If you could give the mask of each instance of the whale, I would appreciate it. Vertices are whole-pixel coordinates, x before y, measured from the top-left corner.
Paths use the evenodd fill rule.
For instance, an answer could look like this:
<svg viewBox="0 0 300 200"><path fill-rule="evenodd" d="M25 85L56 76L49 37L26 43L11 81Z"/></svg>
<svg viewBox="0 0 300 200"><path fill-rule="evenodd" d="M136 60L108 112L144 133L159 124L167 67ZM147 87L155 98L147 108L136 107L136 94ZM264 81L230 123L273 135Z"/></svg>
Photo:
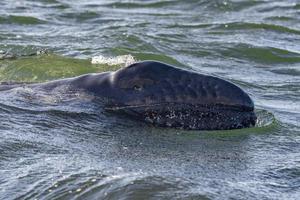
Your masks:
<svg viewBox="0 0 300 200"><path fill-rule="evenodd" d="M254 102L246 92L238 86L231 82L218 77L202 74L191 70L175 67L161 62L153 61L144 61L132 64L116 71L82 75L77 77L63 79L42 83L26 84L22 83L4 84L0 84L0 91L6 91L18 87L26 86L37 90L52 91L63 85L71 91L82 91L102 99L102 102L106 112L114 113L118 115L126 116L158 127L168 127L191 130L222 130L246 128L254 126L257 118L254 109Z"/></svg>

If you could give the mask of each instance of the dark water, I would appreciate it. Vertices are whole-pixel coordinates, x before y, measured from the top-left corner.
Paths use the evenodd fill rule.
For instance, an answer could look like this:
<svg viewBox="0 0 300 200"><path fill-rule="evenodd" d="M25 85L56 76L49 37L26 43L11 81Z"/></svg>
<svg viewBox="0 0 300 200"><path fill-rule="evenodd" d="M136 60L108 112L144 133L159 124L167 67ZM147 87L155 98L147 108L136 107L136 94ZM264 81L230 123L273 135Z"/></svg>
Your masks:
<svg viewBox="0 0 300 200"><path fill-rule="evenodd" d="M58 54L75 58L87 59L100 55L114 58L121 55L132 55L136 60L155 59L203 73L212 74L234 82L247 91L255 101L259 119L257 127L243 130L210 132L204 131L188 131L157 128L104 112L100 106L92 102L90 97L83 94L66 94L63 89L47 94L22 88L0 93L0 199L272 199L299 199L300 195L300 27L300 1L277 1L181 1L177 0L157 1L82 1L53 0L25 1L1 0L0 5L0 50L20 55L46 48ZM74 76L93 70L91 66L79 66L79 61L72 61L69 67L43 67L40 59L10 64L5 59L0 62L0 76L2 81L16 80L23 77L30 81L43 81L59 77Z"/></svg>

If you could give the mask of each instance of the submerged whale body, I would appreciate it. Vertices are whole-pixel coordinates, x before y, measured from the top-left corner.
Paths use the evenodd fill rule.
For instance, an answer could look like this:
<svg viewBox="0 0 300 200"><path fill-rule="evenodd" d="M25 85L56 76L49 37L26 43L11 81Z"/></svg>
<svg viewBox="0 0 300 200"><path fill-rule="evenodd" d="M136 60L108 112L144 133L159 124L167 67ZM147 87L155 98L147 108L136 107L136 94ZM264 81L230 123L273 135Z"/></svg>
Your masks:
<svg viewBox="0 0 300 200"><path fill-rule="evenodd" d="M101 98L105 99L104 106L107 111L119 113L123 113L131 117L157 126L199 130L217 130L242 128L254 126L256 121L256 116L254 112L254 104L250 97L240 88L232 83L219 78L177 68L163 63L152 61L146 61L133 64L114 72L108 72L97 74L88 74L73 78L64 79L45 83L33 84L27 86L36 89L50 91L62 85L67 85L69 89L75 91L80 90ZM1 85L0 90L9 90L19 85Z"/></svg>

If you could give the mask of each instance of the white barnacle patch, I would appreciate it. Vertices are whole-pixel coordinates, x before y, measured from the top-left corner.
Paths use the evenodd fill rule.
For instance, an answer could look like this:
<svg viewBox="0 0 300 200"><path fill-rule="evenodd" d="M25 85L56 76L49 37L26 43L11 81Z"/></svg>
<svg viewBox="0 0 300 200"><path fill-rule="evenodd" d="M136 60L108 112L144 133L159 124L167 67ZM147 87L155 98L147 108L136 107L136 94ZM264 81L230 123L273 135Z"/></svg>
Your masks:
<svg viewBox="0 0 300 200"><path fill-rule="evenodd" d="M171 111L170 112L170 113L165 116L168 117L170 119L172 119L176 117L175 111L173 110Z"/></svg>
<svg viewBox="0 0 300 200"><path fill-rule="evenodd" d="M172 123L168 121L166 122L166 126L171 127L172 127Z"/></svg>
<svg viewBox="0 0 300 200"><path fill-rule="evenodd" d="M144 120L147 122L152 123L154 122L154 120L148 116L146 116Z"/></svg>

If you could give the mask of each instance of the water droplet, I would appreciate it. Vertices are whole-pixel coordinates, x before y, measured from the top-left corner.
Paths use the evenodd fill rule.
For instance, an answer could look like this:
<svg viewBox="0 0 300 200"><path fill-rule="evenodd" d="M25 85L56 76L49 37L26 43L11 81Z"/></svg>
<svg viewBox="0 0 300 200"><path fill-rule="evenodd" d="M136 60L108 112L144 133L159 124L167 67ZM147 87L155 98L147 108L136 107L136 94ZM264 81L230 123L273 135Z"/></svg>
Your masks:
<svg viewBox="0 0 300 200"><path fill-rule="evenodd" d="M75 191L77 192L81 192L82 190L83 189L79 188Z"/></svg>

